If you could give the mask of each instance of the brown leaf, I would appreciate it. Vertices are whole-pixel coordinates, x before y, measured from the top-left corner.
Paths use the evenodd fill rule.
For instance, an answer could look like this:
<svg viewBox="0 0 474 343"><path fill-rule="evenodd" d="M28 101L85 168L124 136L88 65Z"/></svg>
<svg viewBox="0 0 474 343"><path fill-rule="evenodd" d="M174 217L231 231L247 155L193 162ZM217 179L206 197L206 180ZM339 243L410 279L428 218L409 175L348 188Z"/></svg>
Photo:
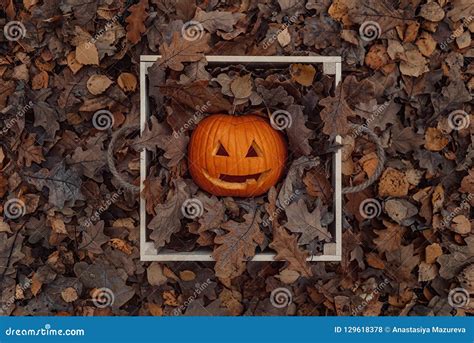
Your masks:
<svg viewBox="0 0 474 343"><path fill-rule="evenodd" d="M373 230L379 237L374 239L374 242L380 252L390 252L395 251L400 248L402 238L406 231L406 229L399 225L391 223L387 221L383 222L387 229L381 230Z"/></svg>
<svg viewBox="0 0 474 343"><path fill-rule="evenodd" d="M137 85L137 81L136 76L130 73L121 73L118 78L117 81L118 84L121 89L126 92L132 92L136 90Z"/></svg>
<svg viewBox="0 0 474 343"><path fill-rule="evenodd" d="M299 244L307 244L315 239L327 241L331 240L331 234L326 227L322 227L321 222L321 201L316 201L317 205L313 212L309 212L305 203L304 199L299 199L299 201L291 204L285 209L287 215L288 221L284 226L292 232L302 234L299 240Z"/></svg>
<svg viewBox="0 0 474 343"><path fill-rule="evenodd" d="M292 77L293 80L304 86L308 87L312 85L316 71L314 67L312 65L308 64L292 64L290 67L290 73Z"/></svg>
<svg viewBox="0 0 474 343"><path fill-rule="evenodd" d="M298 238L294 235L288 233L285 228L278 226L273 228L273 241L268 245L278 253L274 260L282 260L287 261L289 265L287 269L296 271L305 277L310 277L312 274L311 269L306 260L309 255L307 252L299 248L298 243Z"/></svg>
<svg viewBox="0 0 474 343"><path fill-rule="evenodd" d="M330 204L331 202L333 190L331 184L328 180L328 177L324 173L317 169L311 169L305 174L303 178L303 182L306 186L307 193L312 196L321 198L325 204Z"/></svg>
<svg viewBox="0 0 474 343"><path fill-rule="evenodd" d="M148 225L149 229L153 230L150 236L150 238L154 241L156 248L160 248L170 241L171 235L179 231L181 227L180 219L184 217L181 208L185 200L189 199L189 195L190 193L186 184L183 180L180 179L174 182L175 188L170 191L168 195L165 203L157 205L155 209L156 216L151 221Z"/></svg>
<svg viewBox="0 0 474 343"><path fill-rule="evenodd" d="M232 105L217 89L208 87L208 81L204 80L200 80L184 86L174 83L169 83L159 87L162 94L171 98L175 102L190 108L194 111L198 108L206 107L205 113L211 113L230 112L232 109Z"/></svg>
<svg viewBox="0 0 474 343"><path fill-rule="evenodd" d="M39 164L43 161L45 161L42 150L42 146L35 146L36 138L36 134L28 134L19 147L18 158L20 163L24 162L27 167L30 167L32 162L38 163Z"/></svg>
<svg viewBox="0 0 474 343"><path fill-rule="evenodd" d="M285 129L288 136L289 144L289 148L297 157L303 155L310 155L312 150L312 149L309 143L309 140L314 138L314 130L310 130L306 125L306 121L305 116L303 112L303 106L297 105L290 105L287 110L290 114L291 118L291 125Z"/></svg>
<svg viewBox="0 0 474 343"><path fill-rule="evenodd" d="M325 108L319 113L324 123L323 132L324 133L330 136L343 135L349 132L350 127L347 118L351 117L356 115L349 106L347 102L341 84L336 88L335 97L329 96L319 101L319 104Z"/></svg>
<svg viewBox="0 0 474 343"><path fill-rule="evenodd" d="M232 279L242 274L245 269L245 261L254 256L257 245L263 243L265 237L259 227L259 210L252 213L247 213L242 217L246 220L241 223L230 221L222 225L222 229L227 230L226 234L219 236L215 238L216 247L212 255L216 261L215 269L217 278L226 279Z"/></svg>
<svg viewBox="0 0 474 343"><path fill-rule="evenodd" d="M108 76L95 74L88 79L87 84L87 88L91 94L96 95L102 94L113 82L107 77Z"/></svg>
<svg viewBox="0 0 474 343"><path fill-rule="evenodd" d="M98 51L95 45L87 42L86 42L77 46L75 52L75 60L82 65L99 65L99 58ZM71 62L73 61L71 58ZM72 67L71 70L73 70L74 71Z"/></svg>
<svg viewBox="0 0 474 343"><path fill-rule="evenodd" d="M148 0L139 0L141 1L137 4L132 5L129 9L130 14L125 20L127 24L126 28L127 32L126 38L133 44L138 43L141 39L141 34L146 33L146 27L144 23L148 16L147 10L149 6L148 4Z"/></svg>
<svg viewBox="0 0 474 343"><path fill-rule="evenodd" d="M252 91L252 85L251 74L248 74L241 77L240 76L231 82L230 87L231 90L235 98L239 99L243 99L247 98L251 95Z"/></svg>
<svg viewBox="0 0 474 343"><path fill-rule="evenodd" d="M449 142L449 140L448 136L442 133L440 129L430 127L426 129L425 136L425 146L428 150L433 151L440 151L446 147Z"/></svg>
<svg viewBox="0 0 474 343"><path fill-rule="evenodd" d="M233 26L237 23L238 20L245 15L241 13L235 13L220 11L216 11L206 12L202 10L198 7L195 15L194 20L199 22L209 33L214 33L218 30L229 32L234 30Z"/></svg>
<svg viewBox="0 0 474 343"><path fill-rule="evenodd" d="M383 173L380 179L379 184L379 195L383 197L384 196L404 196L408 194L409 184L406 179L404 173L393 168L389 167Z"/></svg>
<svg viewBox="0 0 474 343"><path fill-rule="evenodd" d="M441 246L437 243L432 243L434 244L428 245L425 249L425 259L426 263L431 264L435 263L437 258L443 254Z"/></svg>
<svg viewBox="0 0 474 343"><path fill-rule="evenodd" d="M208 52L209 48L208 42L209 38L208 34L203 35L199 40L187 40L181 36L179 32L174 32L171 43L169 45L165 43L161 45L159 50L162 56L158 63L160 65L176 71L182 71L184 68L183 62L195 62L201 60L204 56L204 52Z"/></svg>

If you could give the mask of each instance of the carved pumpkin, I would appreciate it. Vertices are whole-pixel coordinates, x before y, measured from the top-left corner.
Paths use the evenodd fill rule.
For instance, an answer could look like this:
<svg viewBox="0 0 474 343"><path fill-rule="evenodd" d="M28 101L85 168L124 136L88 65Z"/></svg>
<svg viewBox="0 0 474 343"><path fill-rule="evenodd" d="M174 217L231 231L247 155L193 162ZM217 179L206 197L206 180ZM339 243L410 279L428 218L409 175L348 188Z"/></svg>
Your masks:
<svg viewBox="0 0 474 343"><path fill-rule="evenodd" d="M286 143L282 133L272 128L268 121L262 117L255 115L235 116L218 114L207 117L200 122L192 134L188 149L188 162L191 175L196 184L205 191L218 196L229 196L248 197L260 195L268 191L270 187L276 184L282 174L287 155Z"/></svg>

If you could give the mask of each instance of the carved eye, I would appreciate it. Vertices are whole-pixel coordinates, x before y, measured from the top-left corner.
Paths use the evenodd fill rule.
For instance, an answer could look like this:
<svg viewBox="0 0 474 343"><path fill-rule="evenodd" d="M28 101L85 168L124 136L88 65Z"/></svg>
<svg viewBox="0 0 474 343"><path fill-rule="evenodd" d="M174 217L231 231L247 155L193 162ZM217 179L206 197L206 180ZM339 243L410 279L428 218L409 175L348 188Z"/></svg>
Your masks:
<svg viewBox="0 0 474 343"><path fill-rule="evenodd" d="M259 157L259 155L257 151L259 150L255 143L256 142L252 142L252 144L249 149L246 155L246 157Z"/></svg>
<svg viewBox="0 0 474 343"><path fill-rule="evenodd" d="M223 145L219 142L219 146L217 151L215 155L218 156L229 156L228 152L226 150Z"/></svg>

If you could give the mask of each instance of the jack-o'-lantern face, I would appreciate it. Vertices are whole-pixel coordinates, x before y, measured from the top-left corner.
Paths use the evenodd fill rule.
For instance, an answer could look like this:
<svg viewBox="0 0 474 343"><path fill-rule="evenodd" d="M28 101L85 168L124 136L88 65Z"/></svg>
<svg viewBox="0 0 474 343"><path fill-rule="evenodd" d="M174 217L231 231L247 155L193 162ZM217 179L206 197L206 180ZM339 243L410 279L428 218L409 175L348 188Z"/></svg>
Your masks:
<svg viewBox="0 0 474 343"><path fill-rule="evenodd" d="M201 121L193 133L189 144L188 153L189 170L193 179L199 187L212 194L219 196L229 196L248 197L261 195L266 192L278 181L282 174L287 155L286 143L282 133L273 129L265 118L255 115L236 116L226 115L212 115Z"/></svg>

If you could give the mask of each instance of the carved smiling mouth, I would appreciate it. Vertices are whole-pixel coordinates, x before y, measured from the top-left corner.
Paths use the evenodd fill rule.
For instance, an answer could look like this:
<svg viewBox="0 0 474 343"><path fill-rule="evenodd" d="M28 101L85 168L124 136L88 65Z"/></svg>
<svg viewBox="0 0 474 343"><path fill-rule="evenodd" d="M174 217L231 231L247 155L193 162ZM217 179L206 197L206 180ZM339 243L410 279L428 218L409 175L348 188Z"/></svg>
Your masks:
<svg viewBox="0 0 474 343"><path fill-rule="evenodd" d="M248 181L246 180L253 180L257 181L262 174L263 173L256 173L258 174L242 175L234 175L220 174L219 179L226 182L235 183L244 183Z"/></svg>
<svg viewBox="0 0 474 343"><path fill-rule="evenodd" d="M264 175L270 171L270 170L260 173L245 175L236 175L220 174L218 178L213 177L209 175L207 171L203 170L203 173L208 180L215 185L228 189L243 190L247 188L247 186L257 184L258 180L263 178Z"/></svg>

